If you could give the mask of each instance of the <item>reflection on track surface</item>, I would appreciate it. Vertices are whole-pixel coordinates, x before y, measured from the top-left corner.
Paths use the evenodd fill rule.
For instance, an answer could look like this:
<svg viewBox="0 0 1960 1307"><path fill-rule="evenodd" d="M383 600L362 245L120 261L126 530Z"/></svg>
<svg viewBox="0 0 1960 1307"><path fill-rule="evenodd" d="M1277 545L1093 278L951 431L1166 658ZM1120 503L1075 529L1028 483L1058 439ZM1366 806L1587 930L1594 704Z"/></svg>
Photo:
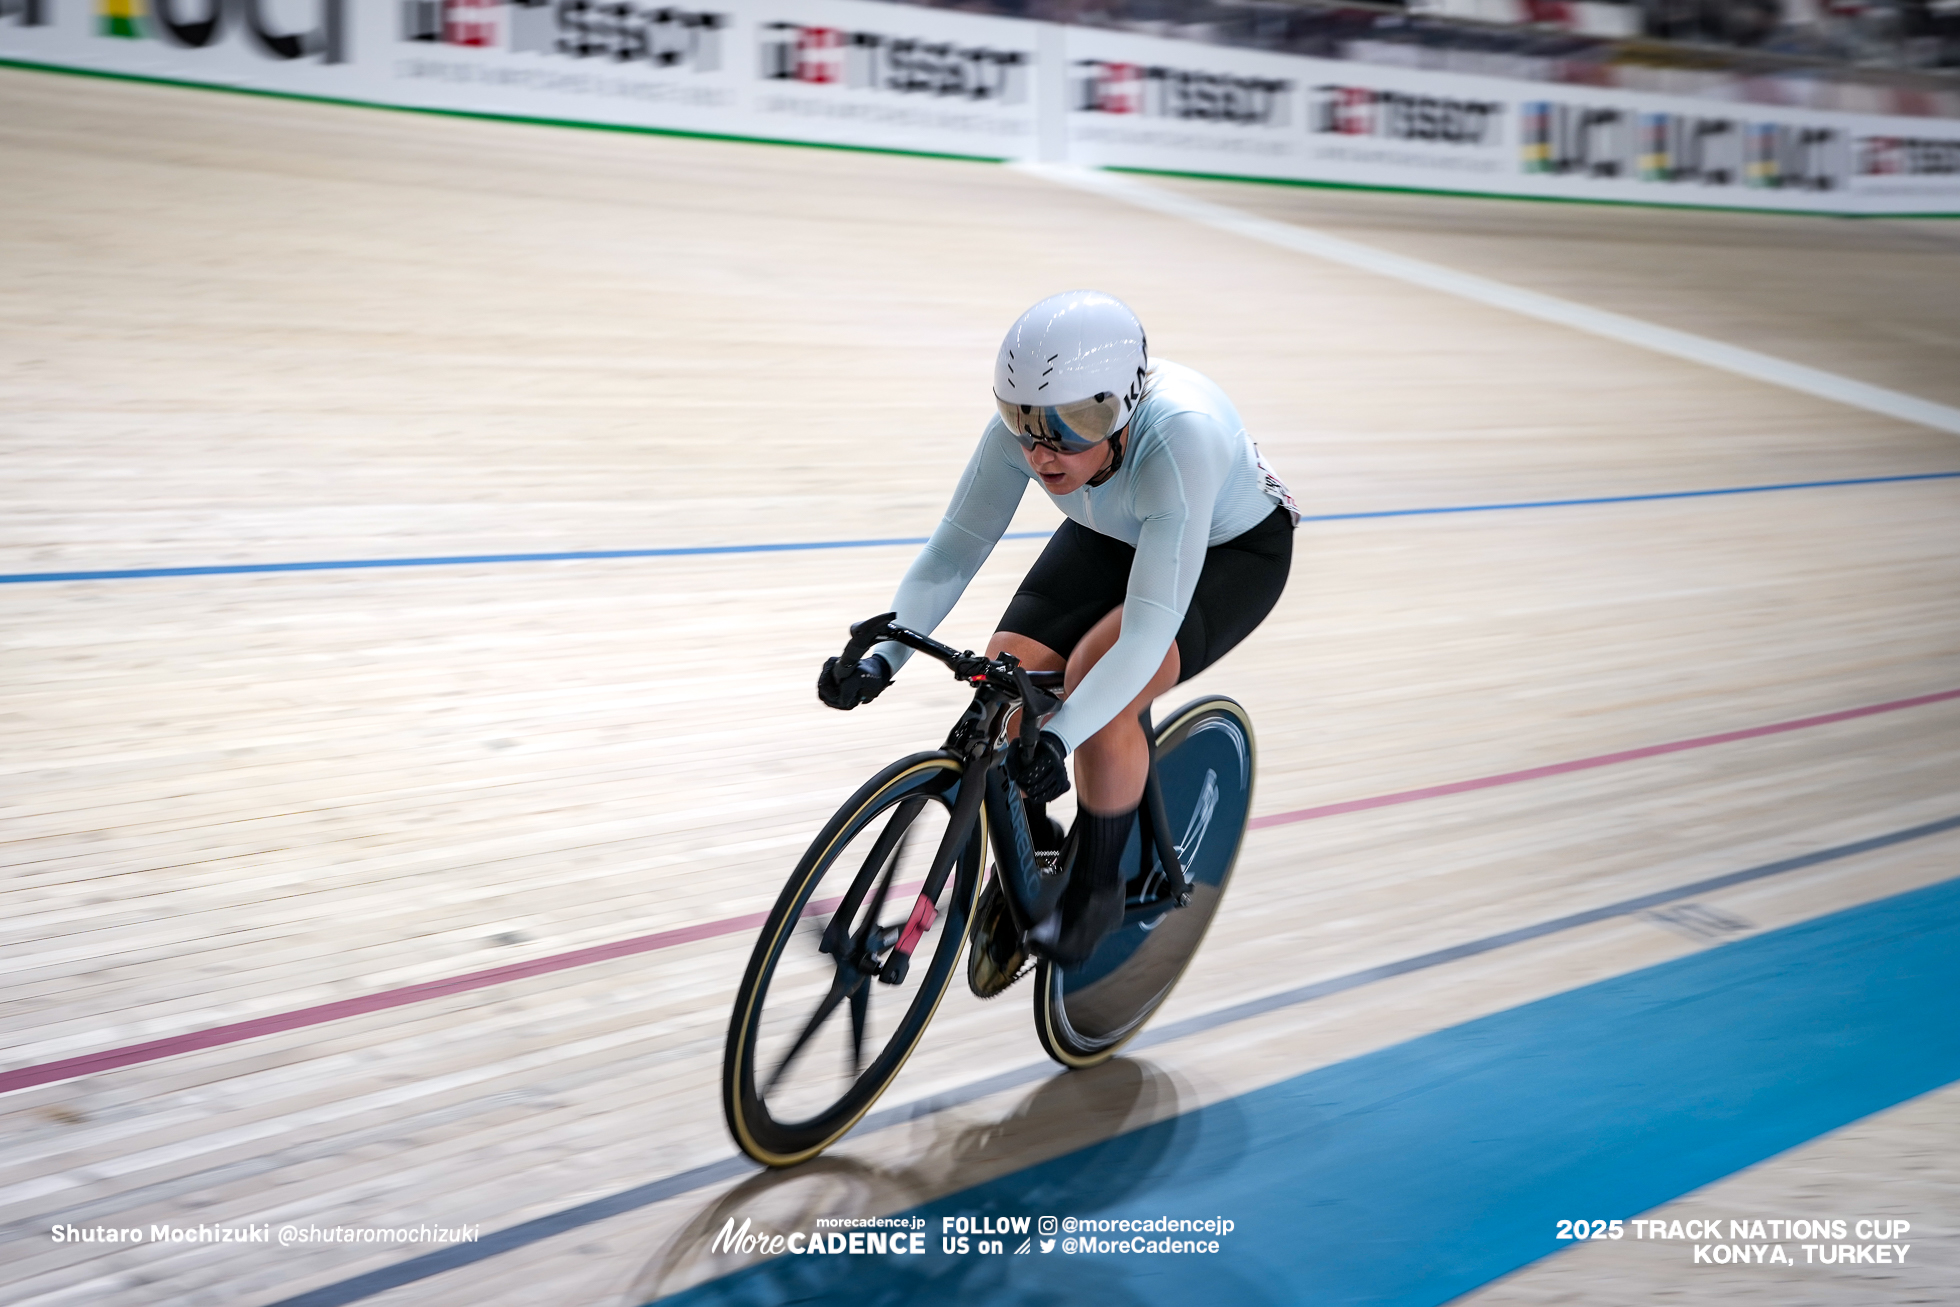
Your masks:
<svg viewBox="0 0 1960 1307"><path fill-rule="evenodd" d="M1039 1253L957 1257L786 1256L664 1300L673 1304L1012 1302L1187 1304L1193 1302L1437 1305L1559 1248L1558 1220L1629 1217L1867 1115L1960 1078L1960 1024L1950 1020L1952 995L1960 989L1960 880L1953 880L1601 982L1433 1034L1169 1119L914 1209L936 1242L946 1217L1231 1218L1218 1255L1074 1250L1074 1240ZM1132 1239L1115 1231L1097 1234L1099 1244Z"/></svg>
<svg viewBox="0 0 1960 1307"><path fill-rule="evenodd" d="M1503 936L1461 944L1445 950L1266 997L1154 1028L1135 1042L1134 1049L1139 1051L1265 1014L1448 963L1615 917L1640 913L1696 896L1842 859L1855 857L1898 844L1923 839L1960 828L1960 815L1910 829L1757 867L1511 932ZM498 1256L563 1233L707 1187L754 1169L745 1159L734 1159L658 1180L515 1227L500 1230L475 1243L419 1257L371 1274L299 1295L274 1307L332 1307L361 1301L387 1290ZM1149 1069L1135 1070L1136 1064L1122 1062L1071 1077L1053 1078L1052 1067L1032 1066L1001 1073L925 1100L875 1112L860 1125L859 1134L880 1130L1028 1085L1047 1082L1016 1115L1067 1115L1069 1099L1079 1104L1085 1095L1098 1100L1106 1112L1115 1103L1124 1117L1132 1115ZM712 1244L723 1220L732 1213L737 1220L754 1218L742 1211L744 1203L777 1187L782 1175L765 1173L746 1182L710 1208L670 1244L656 1271L641 1277L650 1289L699 1270L701 1246ZM974 1216L976 1210L992 1215L1010 1215L1016 1186L1040 1192L1042 1175L1061 1174L1068 1189L1075 1173L1066 1159L998 1181L972 1193L958 1195L934 1206L929 1215L934 1219L948 1211ZM1691 904L1670 914L1654 913L1653 918L1683 924L1690 934L1706 940L1749 929L1748 922ZM1566 1041L1607 1062L1623 1055L1627 1050L1589 1027L1567 1030ZM1750 1041L1760 1037L1749 1013L1737 1011L1729 1031L1712 1033L1689 1027L1677 1033L1689 1043L1708 1038L1724 1039L1740 1029ZM753 1278L786 1293L809 1289L808 1277L790 1270L791 1287L780 1283L787 1272L779 1265L775 1271L737 1278L746 1287ZM1531 1105L1484 1101L1473 1096L1479 1109L1499 1119L1529 1112ZM1812 1125L1847 1111L1838 1100L1815 1102L1816 1114L1808 1118L1798 1115L1790 1119ZM1067 1202L1060 1198L1043 1199L1049 1206L1086 1212L1093 1209L1092 1196L1070 1190ZM822 1175L840 1167L849 1172L850 1164L834 1156L795 1171L802 1176ZM1868 1078L1862 1089L1882 1100L1899 1085L1881 1078ZM1184 1192L1179 1175L1158 1175L1151 1182L1173 1197ZM1729 973L1719 970L1700 972L1700 979L1685 983L1721 986ZM1856 969L1859 960L1856 949L1840 950L1835 965ZM1269 1168L1277 1178L1266 1186L1284 1193L1289 1185L1284 1167ZM1642 1211L1653 1203L1627 1209L1623 1195L1616 1195L1603 1210ZM1285 1131L1258 1135L1262 1149L1268 1141L1286 1147ZM1847 1120L1879 1110L1906 1093L1851 1114ZM1444 1148L1442 1141L1424 1142L1411 1135L1409 1146ZM1168 1103L1176 1103L1175 1086L1165 1084L1161 1096ZM1517 1016L1514 1011L1479 1023L1487 1026ZM1565 1012L1571 1009L1543 1003L1536 1005L1545 1012ZM1815 947L1837 950L1834 934ZM1943 1067L1941 1045L1935 1045L1933 1065ZM1916 1009L1904 1019L1909 1026L1924 1015ZM1939 995L1938 985L1930 982L1922 987L1927 994ZM1814 1135L1843 1122L1832 1121L1809 1132ZM1671 1104L1675 1101L1655 1087L1655 1096ZM1120 1140L1111 1145L1117 1156L1125 1157ZM1340 1067L1306 1079L1333 1077ZM1415 1044L1440 1048L1435 1037ZM1435 1287L1424 1282L1418 1293L1428 1293ZM972 1211L960 1204L977 1202L982 1206ZM1725 954L1729 962L1736 964L1740 955ZM1843 1101L1863 1102L1852 1093ZM1795 1091L1800 1102L1806 1092L1800 1087ZM749 1296L758 1291L743 1287L741 1293ZM1694 1186L1689 1180L1675 1194ZM1524 1239L1517 1246L1536 1246ZM1217 1164L1228 1169L1229 1158ZM1745 1166L1758 1159L1751 1158L1739 1164ZM1960 886L1960 882L1950 882L1945 888ZM1937 905L1930 919L1938 919ZM953 1271L954 1282L963 1283ZM651 1293L627 1296L650 1297Z"/></svg>

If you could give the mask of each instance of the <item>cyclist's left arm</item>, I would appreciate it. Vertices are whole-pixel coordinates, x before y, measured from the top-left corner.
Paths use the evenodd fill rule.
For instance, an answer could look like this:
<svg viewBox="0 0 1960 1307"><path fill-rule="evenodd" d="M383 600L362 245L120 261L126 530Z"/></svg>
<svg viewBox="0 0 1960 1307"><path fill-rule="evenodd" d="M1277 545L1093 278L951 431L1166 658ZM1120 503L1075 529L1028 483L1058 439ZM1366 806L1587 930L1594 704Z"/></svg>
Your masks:
<svg viewBox="0 0 1960 1307"><path fill-rule="evenodd" d="M1045 725L1072 751L1116 717L1150 683L1176 638L1206 559L1213 509L1229 465L1222 459L1207 456L1206 444L1216 442L1215 423L1205 415L1187 412L1174 415L1160 426L1152 448L1144 452L1134 475L1132 507L1141 525L1123 610L1121 635L1113 647L1082 680L1060 710Z"/></svg>

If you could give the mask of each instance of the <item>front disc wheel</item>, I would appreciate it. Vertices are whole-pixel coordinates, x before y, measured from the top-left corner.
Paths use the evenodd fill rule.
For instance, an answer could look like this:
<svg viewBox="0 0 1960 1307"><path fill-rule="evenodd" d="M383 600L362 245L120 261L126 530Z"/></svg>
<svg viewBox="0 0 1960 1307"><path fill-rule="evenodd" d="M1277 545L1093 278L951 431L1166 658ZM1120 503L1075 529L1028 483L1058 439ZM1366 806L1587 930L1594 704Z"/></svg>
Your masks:
<svg viewBox="0 0 1960 1307"><path fill-rule="evenodd" d="M851 1129L896 1077L952 981L977 892L985 836L984 817L976 816L946 882L928 910L921 903L923 886L965 779L962 760L946 754L922 754L894 763L865 785L837 812L799 862L763 927L738 992L724 1055L723 1100L730 1130L742 1152L769 1167L789 1166L816 1155ZM907 966L892 965L901 938L923 924Z"/></svg>

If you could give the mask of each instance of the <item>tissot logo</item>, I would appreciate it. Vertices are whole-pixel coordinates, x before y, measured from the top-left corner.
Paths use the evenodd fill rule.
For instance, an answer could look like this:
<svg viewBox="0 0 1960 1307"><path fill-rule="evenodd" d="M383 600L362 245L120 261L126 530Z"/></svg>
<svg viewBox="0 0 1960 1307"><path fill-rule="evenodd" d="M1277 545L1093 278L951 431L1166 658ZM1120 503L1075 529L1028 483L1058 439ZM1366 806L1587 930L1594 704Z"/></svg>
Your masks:
<svg viewBox="0 0 1960 1307"><path fill-rule="evenodd" d="M1443 98L1356 86L1324 85L1313 88L1314 106L1310 128L1313 132L1466 145L1493 144L1504 105L1500 102Z"/></svg>
<svg viewBox="0 0 1960 1307"><path fill-rule="evenodd" d="M1288 121L1287 106L1294 83L1286 79L1255 77L1104 60L1079 60L1075 66L1078 72L1074 105L1076 111L1280 127Z"/></svg>
<svg viewBox="0 0 1960 1307"><path fill-rule="evenodd" d="M315 0L302 6L280 6L280 17L273 17L269 0L97 0L97 35L128 39L157 39L179 47L195 49L216 45L231 30L243 30L251 47L278 61L317 57L322 63L341 63L347 60L346 0ZM309 13L314 26L296 29L290 26L292 14Z"/></svg>
<svg viewBox="0 0 1960 1307"><path fill-rule="evenodd" d="M1025 52L786 22L772 22L761 26L761 75L765 79L1008 104L1022 103L1026 98L1026 71L1032 56Z"/></svg>
<svg viewBox="0 0 1960 1307"><path fill-rule="evenodd" d="M604 59L619 63L642 62L661 68L685 68L701 73L721 68L721 35L731 23L728 14L639 4L629 0L487 0L402 0L403 40L427 42Z"/></svg>
<svg viewBox="0 0 1960 1307"><path fill-rule="evenodd" d="M1863 175L1948 176L1960 174L1960 139L1912 138L1885 136L1868 136L1858 140L1858 172Z"/></svg>

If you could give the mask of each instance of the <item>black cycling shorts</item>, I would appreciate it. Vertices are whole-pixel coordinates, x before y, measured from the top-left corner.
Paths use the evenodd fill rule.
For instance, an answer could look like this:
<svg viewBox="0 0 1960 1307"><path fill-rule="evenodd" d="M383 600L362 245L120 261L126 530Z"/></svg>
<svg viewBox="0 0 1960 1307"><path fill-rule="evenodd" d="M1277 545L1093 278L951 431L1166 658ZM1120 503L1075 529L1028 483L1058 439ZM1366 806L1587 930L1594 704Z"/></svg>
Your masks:
<svg viewBox="0 0 1960 1307"><path fill-rule="evenodd" d="M1198 674L1247 637L1273 608L1282 592L1290 569L1294 524L1285 508L1277 508L1257 526L1208 550L1195 591L1175 640L1180 653L1180 682ZM1034 639L1067 659L1081 638L1100 620L1124 603L1135 548L1069 519L1055 532L1005 611L996 629Z"/></svg>

